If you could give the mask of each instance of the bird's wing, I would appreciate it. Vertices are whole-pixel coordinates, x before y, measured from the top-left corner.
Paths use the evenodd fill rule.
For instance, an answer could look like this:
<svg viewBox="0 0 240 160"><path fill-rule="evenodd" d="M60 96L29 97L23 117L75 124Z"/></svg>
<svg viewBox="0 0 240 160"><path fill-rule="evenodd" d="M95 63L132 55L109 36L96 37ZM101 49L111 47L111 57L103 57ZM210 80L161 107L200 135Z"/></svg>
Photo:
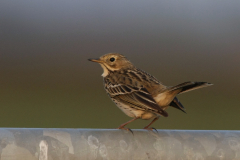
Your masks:
<svg viewBox="0 0 240 160"><path fill-rule="evenodd" d="M142 80L151 81L157 84L161 84L161 82L155 78L155 77L144 71L140 69L136 68L134 69L136 70L130 70L131 72L140 76L141 76L141 78Z"/></svg>
<svg viewBox="0 0 240 160"><path fill-rule="evenodd" d="M159 114L165 117L169 116L168 115L167 112L162 109L156 102L146 88L142 87L134 87L129 85L123 84L114 84L108 83L105 87L106 90L111 97L116 98L132 106L141 110L147 110L154 113Z"/></svg>

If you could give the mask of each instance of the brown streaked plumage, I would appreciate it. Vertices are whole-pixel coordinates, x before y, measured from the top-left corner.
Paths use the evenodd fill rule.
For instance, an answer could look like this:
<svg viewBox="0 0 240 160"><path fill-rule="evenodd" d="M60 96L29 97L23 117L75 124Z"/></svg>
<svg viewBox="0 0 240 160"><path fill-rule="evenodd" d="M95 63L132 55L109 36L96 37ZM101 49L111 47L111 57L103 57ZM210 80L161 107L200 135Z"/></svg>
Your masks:
<svg viewBox="0 0 240 160"><path fill-rule="evenodd" d="M168 87L164 85L153 76L137 68L124 56L120 54L116 53L110 53L100 57L99 59L89 59L90 61L99 63L103 69L104 87L106 91L109 96L118 107L127 115L134 118L133 119L119 126L118 129L128 129L123 127L133 121L140 118L143 119L153 119L151 123L143 129L153 129L148 127L154 122L161 116L167 117L168 113L165 111L169 105L184 112L186 111L183 106L177 98L176 95L183 93L196 89L213 85L206 82L185 82L178 85L172 87Z"/></svg>

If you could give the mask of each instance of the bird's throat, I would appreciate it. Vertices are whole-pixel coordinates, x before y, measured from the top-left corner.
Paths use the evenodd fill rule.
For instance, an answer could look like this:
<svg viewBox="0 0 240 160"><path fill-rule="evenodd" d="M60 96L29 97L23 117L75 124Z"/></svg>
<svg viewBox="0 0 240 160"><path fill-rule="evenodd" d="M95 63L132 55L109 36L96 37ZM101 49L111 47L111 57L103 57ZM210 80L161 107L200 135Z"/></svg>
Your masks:
<svg viewBox="0 0 240 160"><path fill-rule="evenodd" d="M108 71L107 67L102 64L100 64L103 69L103 74L100 76L106 77L109 73L109 69Z"/></svg>

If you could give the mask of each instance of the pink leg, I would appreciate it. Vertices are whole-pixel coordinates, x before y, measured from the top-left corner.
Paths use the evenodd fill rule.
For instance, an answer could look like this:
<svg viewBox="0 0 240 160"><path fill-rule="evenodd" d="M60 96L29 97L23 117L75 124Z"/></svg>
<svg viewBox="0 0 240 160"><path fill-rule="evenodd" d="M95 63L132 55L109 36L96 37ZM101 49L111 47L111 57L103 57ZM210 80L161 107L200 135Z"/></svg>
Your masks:
<svg viewBox="0 0 240 160"><path fill-rule="evenodd" d="M153 124L155 121L159 119L159 117L157 117L153 119L151 123L149 123L146 127L145 125L144 129L151 130L155 129L156 130L155 128L149 128L149 126Z"/></svg>
<svg viewBox="0 0 240 160"><path fill-rule="evenodd" d="M139 118L140 117L137 117L119 126L117 129L122 129L129 130L132 131L128 128L124 128L124 126L130 123Z"/></svg>

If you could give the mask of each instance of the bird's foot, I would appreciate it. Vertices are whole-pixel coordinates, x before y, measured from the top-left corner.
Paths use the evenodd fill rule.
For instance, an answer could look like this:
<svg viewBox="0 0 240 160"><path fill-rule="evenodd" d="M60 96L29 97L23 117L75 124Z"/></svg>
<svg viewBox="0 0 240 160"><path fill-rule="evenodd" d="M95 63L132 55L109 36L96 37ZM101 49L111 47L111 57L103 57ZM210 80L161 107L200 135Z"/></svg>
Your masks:
<svg viewBox="0 0 240 160"><path fill-rule="evenodd" d="M130 128L126 128L122 126L118 127L117 129L121 129L129 131L133 134L133 132Z"/></svg>
<svg viewBox="0 0 240 160"><path fill-rule="evenodd" d="M158 133L157 129L153 127L148 128L150 127L144 127L143 129L149 130L153 131L154 130Z"/></svg>

